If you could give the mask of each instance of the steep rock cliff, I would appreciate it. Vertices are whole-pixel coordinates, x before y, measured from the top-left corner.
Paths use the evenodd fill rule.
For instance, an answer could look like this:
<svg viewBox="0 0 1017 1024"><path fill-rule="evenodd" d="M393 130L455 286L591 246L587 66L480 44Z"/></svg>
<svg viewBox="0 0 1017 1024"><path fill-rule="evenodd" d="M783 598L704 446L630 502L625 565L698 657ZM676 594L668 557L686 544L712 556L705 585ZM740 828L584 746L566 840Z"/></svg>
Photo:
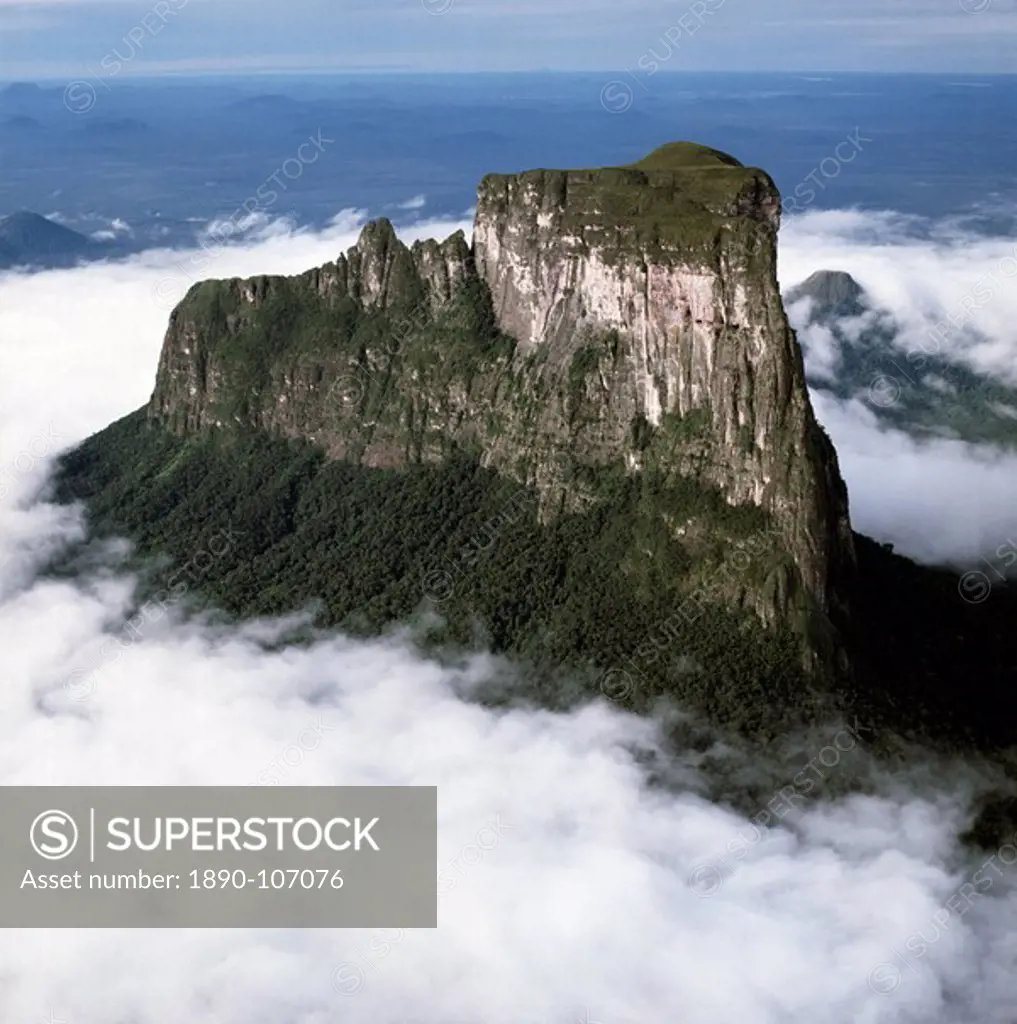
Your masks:
<svg viewBox="0 0 1017 1024"><path fill-rule="evenodd" d="M599 470L649 471L718 488L730 505L755 505L773 518L786 558L769 561L766 573L728 594L775 626L792 622L809 637L841 611L841 584L853 560L846 496L832 447L811 413L799 347L784 315L775 274L779 195L768 175L714 151L679 142L630 167L583 171L537 171L485 178L480 187L472 247L462 235L404 246L386 220L371 223L347 255L298 277L206 282L193 288L171 317L149 415L181 433L239 424L313 440L335 457L381 468L443 458L454 448L473 450L484 463L538 489L545 519L597 501ZM678 537L711 531L711 523L668 522Z"/></svg>

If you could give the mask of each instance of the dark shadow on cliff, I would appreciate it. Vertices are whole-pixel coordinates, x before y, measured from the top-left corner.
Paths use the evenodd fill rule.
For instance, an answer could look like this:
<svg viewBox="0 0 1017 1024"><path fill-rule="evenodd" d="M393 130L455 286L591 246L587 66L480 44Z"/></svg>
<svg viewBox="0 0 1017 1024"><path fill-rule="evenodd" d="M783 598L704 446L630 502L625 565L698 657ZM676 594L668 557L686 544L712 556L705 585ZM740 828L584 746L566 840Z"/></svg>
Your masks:
<svg viewBox="0 0 1017 1024"><path fill-rule="evenodd" d="M1017 619L1017 592L1002 582L972 589L971 583L983 581L945 569L920 566L868 538L856 534L858 572L850 588L851 619L843 629L855 671L852 703L864 709L869 717L899 733L964 749L995 750L1017 742L1017 662L1013 630Z"/></svg>

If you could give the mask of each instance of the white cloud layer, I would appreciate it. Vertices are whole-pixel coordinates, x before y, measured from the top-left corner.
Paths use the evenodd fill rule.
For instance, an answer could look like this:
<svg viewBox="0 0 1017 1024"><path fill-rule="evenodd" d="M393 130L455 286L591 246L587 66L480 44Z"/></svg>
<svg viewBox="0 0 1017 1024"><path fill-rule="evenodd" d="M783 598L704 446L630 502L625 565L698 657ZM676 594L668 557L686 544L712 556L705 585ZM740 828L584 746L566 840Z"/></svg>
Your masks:
<svg viewBox="0 0 1017 1024"><path fill-rule="evenodd" d="M264 650L262 642L285 627L266 623L230 628L187 619L183 611L150 624L113 660L100 651L111 635L122 635L133 581L114 568L66 582L33 580L32 566L81 532L80 519L36 500L53 453L145 402L151 389L178 254L151 252L126 263L0 279L0 561L6 562L0 598L0 633L7 669L0 695L0 784L249 784L275 777L287 784L437 784L440 796L439 863L446 879L437 931L6 932L0 939L0 1020L55 1018L75 1024L326 1024L537 1024L681 1022L685 1024L850 1024L1009 1024L1017 998L1016 847L972 859L955 840L970 818L977 773L961 766L924 766L912 776L883 776L874 795L831 801L795 782L793 809L780 815L767 797L769 832L709 801L693 754L675 757L668 789L650 788L630 751L640 748L668 761L655 725L598 704L567 715L518 711L497 714L463 702L454 691L496 671L489 657L449 669L421 659L397 636L367 644L327 635L311 647ZM358 218L348 213L324 234L292 233L270 226L243 247L223 249L205 273L221 276L295 272L331 259L354 240ZM844 732L842 748L805 749L830 777L865 745ZM466 852L486 825L501 818L501 839L470 867ZM836 429L858 446L877 437L874 428L852 422ZM459 225L424 225L412 235L447 234ZM939 472L943 458L911 454ZM309 729L321 742L296 746Z"/></svg>
<svg viewBox="0 0 1017 1024"><path fill-rule="evenodd" d="M900 553L930 564L967 565L1017 539L1017 455L986 445L974 445L955 440L918 441L900 432L881 429L869 407L858 401L841 404L825 393L813 393L817 415L837 447L842 472L848 482L852 521L858 531L893 544Z"/></svg>
<svg viewBox="0 0 1017 1024"><path fill-rule="evenodd" d="M925 355L940 355L1013 384L1017 377L1017 238L977 236L961 221L934 224L888 212L824 211L789 219L782 232L779 275L783 287L792 287L820 268L851 273L879 308L889 310L901 328L896 347L887 350L876 370L901 389L925 386L916 372ZM822 394L813 394L818 415L834 441L849 490L852 520L859 531L894 544L900 552L923 561L964 563L994 550L1017 534L1017 455L953 440L915 441L900 432L882 430L864 398L844 404ZM836 373L839 357L835 340L819 329L802 332L811 366L827 379Z"/></svg>

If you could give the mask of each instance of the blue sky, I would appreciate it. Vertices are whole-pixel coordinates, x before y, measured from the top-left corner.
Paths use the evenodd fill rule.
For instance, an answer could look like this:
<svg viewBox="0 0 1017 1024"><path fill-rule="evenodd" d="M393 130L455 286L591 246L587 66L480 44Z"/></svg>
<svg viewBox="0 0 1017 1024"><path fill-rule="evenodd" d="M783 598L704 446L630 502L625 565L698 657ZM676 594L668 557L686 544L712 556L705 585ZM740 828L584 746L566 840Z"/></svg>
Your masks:
<svg viewBox="0 0 1017 1024"><path fill-rule="evenodd" d="M614 0L180 0L0 0L0 76L4 78L77 77L86 69L124 56L123 73L143 74L196 71L347 70L361 68L393 68L418 70L635 69L657 59L661 70L849 70L947 72L1017 72L1017 0Z"/></svg>

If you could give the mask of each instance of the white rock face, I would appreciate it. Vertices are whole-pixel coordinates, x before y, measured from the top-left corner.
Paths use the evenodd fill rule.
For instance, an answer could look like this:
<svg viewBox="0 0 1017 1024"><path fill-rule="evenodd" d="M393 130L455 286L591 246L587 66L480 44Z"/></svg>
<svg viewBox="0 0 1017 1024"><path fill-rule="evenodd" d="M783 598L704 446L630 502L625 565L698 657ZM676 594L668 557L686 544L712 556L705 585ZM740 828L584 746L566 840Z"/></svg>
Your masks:
<svg viewBox="0 0 1017 1024"><path fill-rule="evenodd" d="M478 274L489 284L499 326L517 339L523 356L542 351L558 380L591 333L617 331L626 341L626 365L602 385L608 411L597 438L609 449L624 441L625 431L634 415L658 427L666 414L709 416L710 456L697 471L720 487L730 503L751 502L769 510L781 522L812 596L826 606L827 546L835 534L850 548L849 527L838 493L839 479L824 463L825 439L819 440L806 389L800 351L784 315L774 274L776 213L767 196L751 213L767 242L750 255L731 243L710 248L681 247L680 240L654 245L602 242L603 231L578 181L541 189L533 178L508 177L481 191L474 234L474 252Z"/></svg>
<svg viewBox="0 0 1017 1024"><path fill-rule="evenodd" d="M625 333L635 344L634 376L638 383L641 412L656 426L665 412L683 414L706 403L713 393L719 336L732 331L742 332L745 355L751 362L759 358L766 341L760 332L747 329L749 301L743 284L733 287L715 269L681 262L680 258L662 264L639 256L619 262L574 235L558 233L564 211L549 212L528 196L528 202L514 206L509 218L500 218L479 208L474 240L477 268L490 287L499 324L519 341L523 354L548 344L565 345L586 326ZM749 413L735 417L737 427L750 423Z"/></svg>
<svg viewBox="0 0 1017 1024"><path fill-rule="evenodd" d="M749 300L745 283L712 267L685 262L679 257L656 263L641 253L619 260L573 235L559 234L556 225L561 219L528 197L528 202L514 206L508 218L478 214L474 243L478 270L490 287L499 324L519 341L523 354L549 345L568 351L586 326L599 331L616 330L632 341L630 376L635 384L638 409L652 425L659 425L665 412L681 415L710 404L725 443L737 444L743 427L750 431L754 443L763 448L767 439L756 408L739 390L716 380L719 372L735 372L740 368L726 364L720 346L730 349L733 341L746 365L751 368L766 357L767 337L749 315ZM747 496L760 503L765 480L755 480Z"/></svg>

